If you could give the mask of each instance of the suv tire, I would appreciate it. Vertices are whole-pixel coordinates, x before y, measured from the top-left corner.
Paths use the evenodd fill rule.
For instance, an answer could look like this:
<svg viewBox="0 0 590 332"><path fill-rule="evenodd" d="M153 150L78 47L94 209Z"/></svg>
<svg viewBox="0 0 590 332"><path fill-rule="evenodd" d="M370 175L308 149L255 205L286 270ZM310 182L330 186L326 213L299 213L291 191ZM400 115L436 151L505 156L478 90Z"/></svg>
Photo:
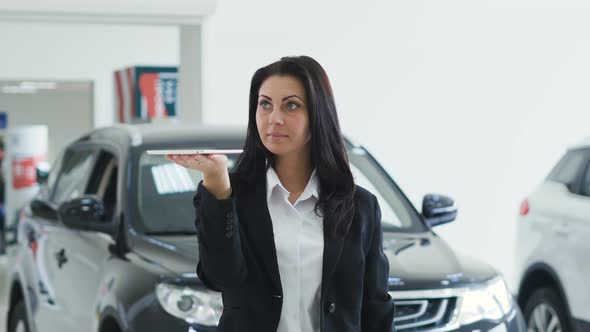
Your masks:
<svg viewBox="0 0 590 332"><path fill-rule="evenodd" d="M560 330L564 332L572 332L569 321L569 317L566 313L564 302L553 288L541 288L534 291L531 296L527 299L524 309L525 320L529 331L542 332L553 331L555 327L555 324L560 324L561 329ZM543 315L545 315L545 320L541 319Z"/></svg>
<svg viewBox="0 0 590 332"><path fill-rule="evenodd" d="M13 308L10 313L8 328L8 332L30 332L30 329L28 323L25 305L23 300L21 298Z"/></svg>

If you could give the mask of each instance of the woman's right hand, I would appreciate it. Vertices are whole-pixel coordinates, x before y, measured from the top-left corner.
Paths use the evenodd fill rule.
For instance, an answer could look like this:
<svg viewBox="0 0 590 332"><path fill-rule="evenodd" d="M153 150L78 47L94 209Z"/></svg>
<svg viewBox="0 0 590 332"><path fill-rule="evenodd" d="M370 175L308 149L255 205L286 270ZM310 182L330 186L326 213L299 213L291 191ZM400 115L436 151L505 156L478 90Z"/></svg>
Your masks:
<svg viewBox="0 0 590 332"><path fill-rule="evenodd" d="M197 170L203 173L203 184L210 193L217 197L224 197L230 190L230 183L228 170L227 166L228 160L227 156L222 154L214 154L206 155L198 154L184 155L168 154L166 158L183 167Z"/></svg>

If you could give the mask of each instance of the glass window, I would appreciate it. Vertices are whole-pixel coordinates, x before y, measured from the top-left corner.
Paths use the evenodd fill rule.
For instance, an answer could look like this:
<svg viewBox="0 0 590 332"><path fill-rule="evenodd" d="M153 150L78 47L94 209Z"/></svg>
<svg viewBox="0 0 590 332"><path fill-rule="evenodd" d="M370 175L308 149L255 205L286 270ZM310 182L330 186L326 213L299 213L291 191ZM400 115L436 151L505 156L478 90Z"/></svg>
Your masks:
<svg viewBox="0 0 590 332"><path fill-rule="evenodd" d="M582 195L590 197L590 163L589 163L586 169L586 171L581 184L580 193Z"/></svg>
<svg viewBox="0 0 590 332"><path fill-rule="evenodd" d="M402 227L402 223L400 219L393 210L389 204L387 204L385 200L379 191L375 187L371 181L353 164L351 164L351 170L356 184L366 189L372 193L376 196L379 204L382 216L382 223L387 224L400 228Z"/></svg>
<svg viewBox="0 0 590 332"><path fill-rule="evenodd" d="M162 156L144 154L140 158L138 180L138 206L143 224L149 233L194 233L194 223L195 213L192 201L198 184L202 179L202 173L196 170L188 169L175 164ZM238 155L228 155L228 168L231 169L235 164Z"/></svg>
<svg viewBox="0 0 590 332"><path fill-rule="evenodd" d="M556 182L562 183L569 186L574 184L578 178L580 172L585 163L586 158L586 154L581 150L575 150L567 153L559 162L551 172L549 176L548 175L548 180Z"/></svg>
<svg viewBox="0 0 590 332"><path fill-rule="evenodd" d="M421 232L426 230L419 217L410 204L403 196L402 192L390 182L385 173L379 169L378 165L369 157L364 149L360 148L354 148L349 152L350 166L356 184L366 189L376 196L381 210L382 220L384 230L411 232Z"/></svg>
<svg viewBox="0 0 590 332"><path fill-rule="evenodd" d="M148 233L174 233L179 234L194 233L194 223L195 213L192 201L198 184L202 178L202 174L198 171L184 168L173 163L162 156L148 155L144 152L140 157L138 179L138 208L143 225ZM356 184L368 190L376 196L380 204L383 225L385 230L409 232L422 232L426 230L420 218L400 191L390 181L363 149L349 151L351 167ZM238 155L228 155L228 168L233 168Z"/></svg>
<svg viewBox="0 0 590 332"><path fill-rule="evenodd" d="M91 169L94 162L95 153L90 150L67 150L64 156L53 194L52 201L57 204L60 204L65 201L82 196L85 192L86 187Z"/></svg>
<svg viewBox="0 0 590 332"><path fill-rule="evenodd" d="M118 166L116 158L112 153L105 151L101 151L88 184L86 193L95 195L103 201L105 212L105 220L112 220L117 200L117 176Z"/></svg>
<svg viewBox="0 0 590 332"><path fill-rule="evenodd" d="M56 180L58 176L59 172L63 159L63 153L60 153L56 158L54 163L50 168L49 174L47 180L47 187L50 193L53 190Z"/></svg>

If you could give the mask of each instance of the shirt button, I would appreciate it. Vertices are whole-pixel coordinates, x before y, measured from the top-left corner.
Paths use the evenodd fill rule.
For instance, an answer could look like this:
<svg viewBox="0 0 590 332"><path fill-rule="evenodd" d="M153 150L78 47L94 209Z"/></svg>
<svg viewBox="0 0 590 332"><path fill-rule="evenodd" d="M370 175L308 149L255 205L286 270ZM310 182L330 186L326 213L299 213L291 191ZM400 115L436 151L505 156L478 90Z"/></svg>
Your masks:
<svg viewBox="0 0 590 332"><path fill-rule="evenodd" d="M335 303L330 303L328 307L328 309L329 313L333 314L335 312L336 308L336 307Z"/></svg>

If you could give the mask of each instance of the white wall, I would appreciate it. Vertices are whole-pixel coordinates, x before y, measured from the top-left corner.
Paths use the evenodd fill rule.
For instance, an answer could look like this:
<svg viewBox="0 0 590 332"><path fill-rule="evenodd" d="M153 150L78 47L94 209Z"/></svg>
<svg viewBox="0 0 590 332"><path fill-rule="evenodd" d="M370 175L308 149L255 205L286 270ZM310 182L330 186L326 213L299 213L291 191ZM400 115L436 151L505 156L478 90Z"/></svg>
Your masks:
<svg viewBox="0 0 590 332"><path fill-rule="evenodd" d="M131 65L178 65L179 57L178 28L173 26L152 26L40 23L16 23L0 22L0 79L46 79L69 80L93 80L95 89L94 102L95 109L94 126L101 126L114 122L113 71Z"/></svg>
<svg viewBox="0 0 590 332"><path fill-rule="evenodd" d="M353 4L339 0L301 0L294 3L274 0L219 0L216 11L205 24L204 95L204 116L207 123L245 123L247 119L247 96L250 78L255 69L285 55L309 54L321 62L332 79L343 129L364 144L386 167L415 203L419 205L425 192L445 193L455 198L460 209L460 216L456 222L436 229L456 248L484 259L512 278L512 256L515 233L515 218L520 201L545 175L566 146L590 134L590 8L582 1L537 1L533 0L465 1L357 1Z"/></svg>

